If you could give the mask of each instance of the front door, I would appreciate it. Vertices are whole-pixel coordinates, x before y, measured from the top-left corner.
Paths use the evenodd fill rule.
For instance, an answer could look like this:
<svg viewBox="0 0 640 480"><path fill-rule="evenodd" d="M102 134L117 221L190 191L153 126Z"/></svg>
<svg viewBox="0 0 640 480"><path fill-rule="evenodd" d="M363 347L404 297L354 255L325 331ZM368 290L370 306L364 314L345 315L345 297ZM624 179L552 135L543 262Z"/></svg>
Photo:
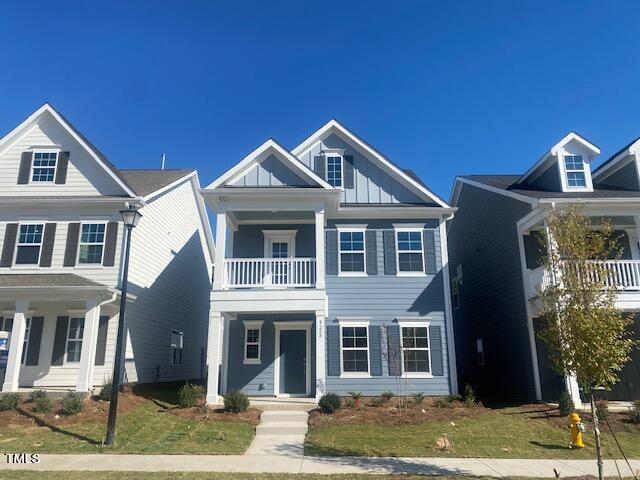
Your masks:
<svg viewBox="0 0 640 480"><path fill-rule="evenodd" d="M306 364L306 336L307 332L304 330L280 330L280 377L279 386L280 394L298 395L302 395L306 394L306 379L308 366Z"/></svg>

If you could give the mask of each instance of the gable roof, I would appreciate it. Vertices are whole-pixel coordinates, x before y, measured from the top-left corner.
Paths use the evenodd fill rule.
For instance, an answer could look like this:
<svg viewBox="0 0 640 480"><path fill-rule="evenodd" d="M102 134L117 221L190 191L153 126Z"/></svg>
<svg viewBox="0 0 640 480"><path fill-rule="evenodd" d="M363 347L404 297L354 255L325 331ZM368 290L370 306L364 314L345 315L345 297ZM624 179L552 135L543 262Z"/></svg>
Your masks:
<svg viewBox="0 0 640 480"><path fill-rule="evenodd" d="M183 178L188 175L192 174L196 170L188 169L123 169L118 171L120 175L131 187L136 194L144 197Z"/></svg>
<svg viewBox="0 0 640 480"><path fill-rule="evenodd" d="M596 146L575 132L572 131L567 134L538 160L525 174L520 177L516 183L523 184L531 176L538 171L541 166L551 157L556 156L559 150L572 141L575 141L581 144L596 155L600 153L600 149Z"/></svg>
<svg viewBox="0 0 640 480"><path fill-rule="evenodd" d="M332 186L301 162L281 145L273 139L270 138L250 153L234 166L207 186L206 189L214 189L223 186L228 183L232 183L237 179L241 177L258 163L258 158L270 152L301 177L325 189L336 190Z"/></svg>
<svg viewBox="0 0 640 480"><path fill-rule="evenodd" d="M637 137L608 158L608 159L596 168L593 172L593 177L598 176L602 174L607 170L611 168L621 160L632 153L640 152L640 137Z"/></svg>
<svg viewBox="0 0 640 480"><path fill-rule="evenodd" d="M372 157L385 168L390 171L403 183L423 197L425 197L442 207L446 208L450 207L444 200L429 190L423 182L418 179L415 173L404 170L397 165L362 139L346 128L335 119L332 119L324 125L291 151L292 154L299 157L313 146L318 141L333 133L337 134L357 147L366 154Z"/></svg>
<svg viewBox="0 0 640 480"><path fill-rule="evenodd" d="M0 140L0 152L27 132L28 128L34 124L43 114L48 113L84 148L105 171L129 196L136 197L134 192L121 175L119 170L75 127L63 116L48 103L45 103Z"/></svg>

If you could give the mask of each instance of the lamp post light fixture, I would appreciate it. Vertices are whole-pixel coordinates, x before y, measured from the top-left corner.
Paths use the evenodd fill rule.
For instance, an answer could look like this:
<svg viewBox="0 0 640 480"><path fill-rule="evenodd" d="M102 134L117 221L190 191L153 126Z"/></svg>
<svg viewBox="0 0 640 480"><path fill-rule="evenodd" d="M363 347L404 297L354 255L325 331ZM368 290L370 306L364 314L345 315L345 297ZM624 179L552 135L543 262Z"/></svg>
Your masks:
<svg viewBox="0 0 640 480"><path fill-rule="evenodd" d="M128 209L120 211L126 231L126 243L125 245L123 271L121 285L121 293L117 340L112 379L110 403L105 444L110 446L114 444L115 439L117 408L119 390L125 346L126 333L125 322L125 315L128 279L128 271L132 231L137 225L142 216L140 212L135 208L128 206Z"/></svg>

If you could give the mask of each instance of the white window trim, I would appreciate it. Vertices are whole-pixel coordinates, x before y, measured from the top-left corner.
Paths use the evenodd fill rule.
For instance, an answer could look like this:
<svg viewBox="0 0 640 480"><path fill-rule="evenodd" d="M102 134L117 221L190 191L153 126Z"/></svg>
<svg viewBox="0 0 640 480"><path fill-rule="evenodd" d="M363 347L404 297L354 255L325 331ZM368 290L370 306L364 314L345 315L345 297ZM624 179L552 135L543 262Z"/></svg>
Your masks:
<svg viewBox="0 0 640 480"><path fill-rule="evenodd" d="M244 327L244 336L243 359L243 364L262 364L261 359L263 334L262 330L263 322L262 320L255 320L251 321L243 321ZM259 335L257 344L258 346L258 357L254 359L255 358L247 358L248 334L248 330L259 330ZM250 344L254 345L255 341Z"/></svg>
<svg viewBox="0 0 640 480"><path fill-rule="evenodd" d="M64 360L63 365L79 365L80 359L77 361L72 361L68 360L69 341L80 341L80 353L84 345L84 330L86 319L84 316L69 316L69 321L68 321L65 345ZM70 334L71 320L73 319L82 319L83 323L83 329L82 327L83 334L82 338L76 338L70 339L69 334Z"/></svg>
<svg viewBox="0 0 640 480"><path fill-rule="evenodd" d="M53 148L43 149L39 148L32 151L31 162L28 185L44 185L48 186L55 185L55 180L57 173L57 168L59 164L61 149L57 148ZM36 153L56 153L56 159L53 176L53 180L49 181L33 181L34 166L35 156Z"/></svg>
<svg viewBox="0 0 640 480"><path fill-rule="evenodd" d="M394 227L395 246L396 264L396 277L422 277L426 276L426 271L425 264L426 260L423 228L407 227ZM422 248L422 271L408 272L400 272L399 254L400 255L398 236L399 232L420 232L420 240ZM416 251L404 251L401 253L419 253Z"/></svg>
<svg viewBox="0 0 640 480"><path fill-rule="evenodd" d="M106 221L82 221L80 225L78 236L78 249L77 247L75 266L78 268L94 268L103 266L106 243L107 228L108 222ZM81 237L82 239L82 229L83 225L92 225L95 224L101 224L105 225L104 235L102 245L102 255L99 263L80 263L80 247L82 244ZM98 245L98 243L86 243L86 245Z"/></svg>
<svg viewBox="0 0 640 480"><path fill-rule="evenodd" d="M366 228L357 228L337 227L338 259L338 276L343 277L367 277L367 266L366 243ZM340 234L348 232L361 232L363 235L363 263L364 271L360 272L342 272L341 259L342 252L341 247ZM359 252L347 251L346 253L361 253Z"/></svg>
<svg viewBox="0 0 640 480"><path fill-rule="evenodd" d="M171 329L170 334L170 351L169 366L175 366L179 367L183 365L184 343L184 332L180 330L175 329ZM174 363L173 356L173 352L174 348L171 343L171 336L175 333L179 342L179 346L175 347L175 349L180 351L180 363Z"/></svg>
<svg viewBox="0 0 640 480"><path fill-rule="evenodd" d="M325 179L333 188L340 189L344 189L344 157L343 153L334 152L328 151L323 152L325 161ZM340 165L341 185L335 186L330 183L328 176L328 161L330 157L333 158L340 158Z"/></svg>
<svg viewBox="0 0 640 480"><path fill-rule="evenodd" d="M285 240L289 242L290 247L289 256L288 258L292 258L295 257L295 241L297 233L297 230L263 230L264 240L264 258L272 258L272 253L270 247L272 241L276 240Z"/></svg>
<svg viewBox="0 0 640 480"><path fill-rule="evenodd" d="M560 150L557 155L558 168L560 173L561 185L564 192L574 192L578 191L591 192L593 191L593 187L590 164L590 157L582 153L572 153L565 150ZM585 180L586 186L582 187L573 186L569 186L565 161L565 156L574 156L577 155L582 156L584 168Z"/></svg>
<svg viewBox="0 0 640 480"><path fill-rule="evenodd" d="M370 321L367 319L339 319L338 320L340 335L340 378L372 378L371 371L370 344L369 329ZM367 372L343 372L343 353L344 349L343 344L343 333L342 331L343 327L366 327L366 332L367 346L366 350L367 354ZM347 347L348 350L365 350L363 347Z"/></svg>
<svg viewBox="0 0 640 480"><path fill-rule="evenodd" d="M13 268L20 269L40 269L40 262L43 248L44 236L45 232L44 231L46 227L46 222L42 221L24 221L18 223L16 235L14 252L13 263ZM38 244L25 244L21 245L19 241L20 237L21 225L42 225L42 235L41 240L39 246L40 247L39 252L37 263L31 264L16 264L18 248L21 246L34 246Z"/></svg>
<svg viewBox="0 0 640 480"><path fill-rule="evenodd" d="M399 318L397 319L400 330L400 354L401 378L433 378L433 374L432 369L433 365L432 360L432 353L429 326L430 328L431 318ZM429 372L404 372L404 349L402 329L404 327L426 327L427 333L427 344L429 367ZM424 350L424 348L412 348L406 350Z"/></svg>

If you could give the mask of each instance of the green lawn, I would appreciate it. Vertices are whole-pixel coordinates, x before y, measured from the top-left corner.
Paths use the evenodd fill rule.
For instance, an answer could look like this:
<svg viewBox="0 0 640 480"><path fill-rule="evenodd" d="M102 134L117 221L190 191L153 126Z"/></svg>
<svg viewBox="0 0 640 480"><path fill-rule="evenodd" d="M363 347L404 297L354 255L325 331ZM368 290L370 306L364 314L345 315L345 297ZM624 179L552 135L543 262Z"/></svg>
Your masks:
<svg viewBox="0 0 640 480"><path fill-rule="evenodd" d="M581 459L594 458L592 431L588 430L585 442L588 447L580 451L568 450L569 431L546 420L532 419L525 416L496 411L457 419L453 427L449 421L434 421L416 425L389 426L385 425L334 425L310 428L306 441L305 453L312 455L402 456L467 457ZM640 458L640 433L621 432L616 435L629 458ZM604 450L608 456L620 457L612 438L604 433ZM445 433L452 444L449 452L436 449L436 442Z"/></svg>
<svg viewBox="0 0 640 480"><path fill-rule="evenodd" d="M40 425L36 422L22 422L0 421L0 450L4 453L125 453L152 454L241 454L245 452L254 437L255 427L248 423L215 421L181 416L171 412L172 405L154 398L149 398L131 410L118 416L116 444L113 448L100 445L104 438L106 421L102 418L87 419L73 423L56 425L54 421L50 420ZM22 410L28 413L29 406L23 406Z"/></svg>

